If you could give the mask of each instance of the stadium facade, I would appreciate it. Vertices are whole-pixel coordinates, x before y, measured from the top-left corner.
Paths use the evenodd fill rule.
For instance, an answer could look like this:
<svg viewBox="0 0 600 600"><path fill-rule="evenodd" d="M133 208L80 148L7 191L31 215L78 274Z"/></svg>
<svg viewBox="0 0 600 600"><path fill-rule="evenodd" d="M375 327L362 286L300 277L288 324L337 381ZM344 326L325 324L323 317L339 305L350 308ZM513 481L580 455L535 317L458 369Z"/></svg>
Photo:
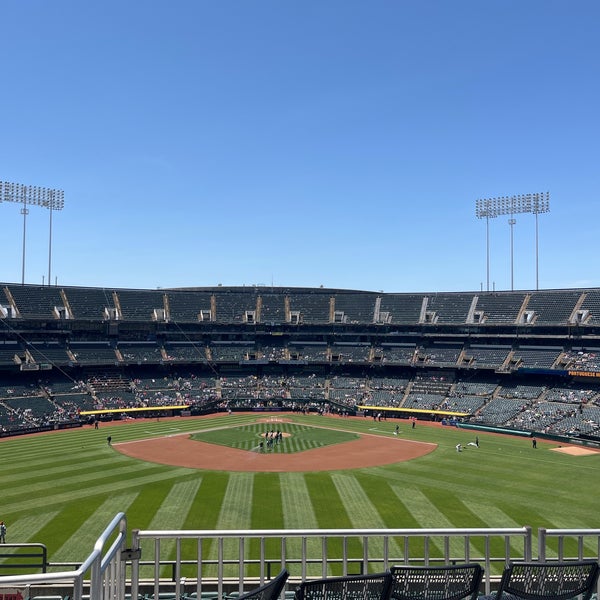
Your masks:
<svg viewBox="0 0 600 600"><path fill-rule="evenodd" d="M600 444L600 289L445 293L390 293L318 288L225 287L146 290L24 285L4 282L0 296L0 423L2 435L78 426L93 420L164 414L197 414L226 410L278 411L283 410L378 414L398 418L440 419L467 427L497 428L525 435L542 435L588 445Z"/></svg>

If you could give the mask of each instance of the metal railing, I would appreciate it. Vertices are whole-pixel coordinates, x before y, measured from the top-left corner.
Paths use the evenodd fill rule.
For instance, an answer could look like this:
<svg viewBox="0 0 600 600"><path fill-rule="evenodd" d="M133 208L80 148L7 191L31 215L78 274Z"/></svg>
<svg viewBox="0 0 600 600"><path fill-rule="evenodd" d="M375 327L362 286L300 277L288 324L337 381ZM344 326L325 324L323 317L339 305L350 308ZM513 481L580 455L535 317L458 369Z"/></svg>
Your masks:
<svg viewBox="0 0 600 600"><path fill-rule="evenodd" d="M125 600L128 591L133 599L141 597L141 591L158 599L166 591L179 600L194 593L201 599L202 591L209 591L219 598L231 591L242 592L262 584L286 567L291 572L290 583L294 584L306 579L382 571L396 564L432 565L477 562L484 567L484 593L488 594L507 563L516 560L535 561L532 551L534 535L530 527L508 528L416 529L201 530L132 530L131 547L127 549L127 523L124 513L118 513L97 540L88 558L77 568L62 571L0 577L0 587L64 586L70 588L72 600L83 600L83 592L89 588L89 600ZM538 529L538 560L600 559L600 529ZM131 570L129 579L126 573L128 566Z"/></svg>
<svg viewBox="0 0 600 600"><path fill-rule="evenodd" d="M132 549L145 559L132 561L131 597L138 597L141 584L151 587L155 599L161 592L170 591L176 599L193 592L200 598L204 588L216 589L216 597L222 597L228 586L243 594L245 587L260 585L282 568L288 568L292 580L300 581L308 578L385 570L394 564L448 564L464 562L479 562L484 566L486 575L485 584L486 593L490 592L492 575L501 572L508 560L532 560L532 528L518 528L413 529L229 530L197 530L181 531L159 530L132 530Z"/></svg>
<svg viewBox="0 0 600 600"><path fill-rule="evenodd" d="M538 531L538 552L539 560L543 561L555 558L562 561L572 559L582 560L587 559L597 559L600 563L600 529L554 529L540 528ZM600 578L599 578L596 591L600 599Z"/></svg>
<svg viewBox="0 0 600 600"><path fill-rule="evenodd" d="M39 586L65 586L72 590L72 600L83 600L84 580L89 587L90 600L123 600L125 596L125 571L122 553L125 549L127 534L127 523L124 513L118 513L97 540L91 553L79 568L69 571L51 572L21 575L0 576L0 586L26 587ZM106 547L112 539L111 546Z"/></svg>
<svg viewBox="0 0 600 600"><path fill-rule="evenodd" d="M21 544L0 544L0 570L39 570L42 572L46 572L48 566L47 553L47 549L44 544L36 543L25 543Z"/></svg>

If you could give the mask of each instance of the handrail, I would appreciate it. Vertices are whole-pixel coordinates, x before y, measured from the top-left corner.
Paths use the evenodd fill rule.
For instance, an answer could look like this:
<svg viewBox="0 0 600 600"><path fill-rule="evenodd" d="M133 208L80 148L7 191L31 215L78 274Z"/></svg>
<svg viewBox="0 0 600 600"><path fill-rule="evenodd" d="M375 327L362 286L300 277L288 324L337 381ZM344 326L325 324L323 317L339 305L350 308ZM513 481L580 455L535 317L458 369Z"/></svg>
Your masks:
<svg viewBox="0 0 600 600"><path fill-rule="evenodd" d="M203 585L209 582L221 597L225 586L237 586L241 593L245 586L261 584L271 577L273 568L295 567L292 580L300 581L315 575L348 574L355 569L365 573L374 568L385 569L395 564L450 564L464 562L479 562L485 569L484 593L490 593L492 576L511 560L535 561L532 551L532 529L528 527L504 528L362 529L158 530L132 530L132 546L126 550L127 524L125 513L118 513L97 540L91 553L78 568L56 572L0 576L0 586L24 586L58 584L73 586L72 600L82 600L84 581L89 586L90 600L124 600L126 588L126 562L131 564L130 592L133 599L139 597L140 567L146 569L153 576L143 580L143 584L153 586L155 595L161 592L161 586L173 588L177 597L183 597L186 585L194 585L199 598ZM568 560L590 558L600 561L600 529L553 529L539 528L537 560ZM142 544L155 544L145 561L141 561Z"/></svg>
<svg viewBox="0 0 600 600"><path fill-rule="evenodd" d="M589 558L594 558L600 562L600 529L576 529L540 528L538 531L538 553L540 561L548 560L549 540L554 538L557 540L556 553L556 559L563 561L572 558L573 554L567 554L565 547L570 540L575 544L576 550L576 560L582 560ZM589 547L595 543L595 548L594 553L586 555L585 549L586 543L586 538L589 539ZM600 598L600 578L597 584L596 592Z"/></svg>
<svg viewBox="0 0 600 600"><path fill-rule="evenodd" d="M124 598L124 574L120 558L120 551L125 547L127 535L127 525L125 513L118 513L97 540L92 551L79 568L69 571L23 575L0 576L0 586L14 585L14 586L58 584L73 585L73 600L82 600L84 576L90 573L90 600L101 600L112 596L107 595L107 590L115 590L117 586L122 585L122 594L111 597ZM117 536L107 552L103 555L104 546L115 533L118 528ZM104 577L107 573L112 576L110 578Z"/></svg>
<svg viewBox="0 0 600 600"><path fill-rule="evenodd" d="M228 579L237 583L239 593L243 593L245 584L249 580L248 567L259 573L259 584L264 583L270 565L279 564L281 568L297 565L302 581L310 576L308 567L320 563L320 575L326 577L333 566L340 565L344 575L348 574L348 566L356 563L364 574L376 564L378 569L386 569L393 564L408 564L418 559L410 556L411 540L422 540L418 560L426 564L479 561L484 562L486 594L491 590L490 576L492 564L500 563L502 569L509 559L531 560L532 536L530 527L494 528L377 529L323 529L225 530L132 530L132 549L140 555L142 542L146 540L154 541L153 559L143 562L132 560L131 593L133 599L139 595L140 566L150 569L150 576L143 579L153 585L155 598L161 592L161 570L168 564L172 565L175 597L182 597L182 566L195 565L195 577L190 578L195 583L197 596L201 597L203 583L207 578L204 571L211 568L219 597L223 596L226 571L234 574ZM188 556L182 558L182 540L196 540L196 549L193 553L187 545ZM503 552L500 556L492 556L491 540L497 537L502 544ZM352 554L349 545L350 540L359 538L361 546L360 555ZM274 554L269 554L266 543L267 539L280 539L279 545L271 544L269 548L277 548ZM203 542L213 544L211 556L203 556ZM475 556L474 538L479 538L480 556ZM517 539L521 540L522 550L516 550L513 543ZM292 551L290 542L293 538L300 541ZM248 549L252 542L255 546L252 556ZM233 548L231 540L237 540L237 551ZM161 553L161 540L168 549ZM329 543L334 539L340 540L335 544ZM315 560L315 551L320 558Z"/></svg>
<svg viewBox="0 0 600 600"><path fill-rule="evenodd" d="M49 565L47 559L47 548L44 544L38 543L9 543L0 545L0 561L3 559L12 559L10 563L0 562L0 569L26 569L39 568L42 572L46 572ZM14 562L27 558L38 558L41 560L35 563L29 562ZM32 552L32 549L39 549L39 552ZM10 552L11 549L16 550L16 552ZM29 550L29 552L23 552L23 550Z"/></svg>
<svg viewBox="0 0 600 600"><path fill-rule="evenodd" d="M557 558L560 560L565 560L564 548L565 538L575 538L577 545L577 559L581 560L585 558L584 549L584 544L585 538L592 537L596 538L596 558L600 559L600 529L556 529L540 528L538 531L539 560L546 560L547 556L548 538L558 538Z"/></svg>

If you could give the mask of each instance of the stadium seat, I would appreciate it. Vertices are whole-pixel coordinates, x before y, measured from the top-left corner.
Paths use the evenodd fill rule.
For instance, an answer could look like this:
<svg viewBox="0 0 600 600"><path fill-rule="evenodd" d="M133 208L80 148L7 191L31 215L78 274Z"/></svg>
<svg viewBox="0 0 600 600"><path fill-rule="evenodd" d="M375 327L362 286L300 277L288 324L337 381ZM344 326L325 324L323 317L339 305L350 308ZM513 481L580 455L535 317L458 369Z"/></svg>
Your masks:
<svg viewBox="0 0 600 600"><path fill-rule="evenodd" d="M504 570L498 591L494 596L495 600L499 600L503 597L521 600L565 600L578 597L582 600L589 600L595 589L599 571L598 561L593 560L559 562L555 561L541 562L511 562Z"/></svg>
<svg viewBox="0 0 600 600"><path fill-rule="evenodd" d="M391 571L392 579L391 598L397 600L476 600L483 575L483 569L479 564L471 563L469 564L430 566L392 566Z"/></svg>
<svg viewBox="0 0 600 600"><path fill-rule="evenodd" d="M315 580L304 581L297 587L295 596L296 600L388 600L391 587L391 575L388 571L383 573L364 575L350 575L342 577L333 577Z"/></svg>
<svg viewBox="0 0 600 600"><path fill-rule="evenodd" d="M238 595L231 595L236 600L277 600L282 592L289 575L287 570L283 569L278 575L263 585L251 591ZM227 599L231 596L226 596Z"/></svg>

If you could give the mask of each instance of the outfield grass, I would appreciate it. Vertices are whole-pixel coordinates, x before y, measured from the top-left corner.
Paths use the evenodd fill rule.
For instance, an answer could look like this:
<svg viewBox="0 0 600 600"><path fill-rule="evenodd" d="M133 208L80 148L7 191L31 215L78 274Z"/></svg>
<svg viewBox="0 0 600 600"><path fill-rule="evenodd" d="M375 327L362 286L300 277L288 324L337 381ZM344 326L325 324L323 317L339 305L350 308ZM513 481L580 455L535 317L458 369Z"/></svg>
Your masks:
<svg viewBox="0 0 600 600"><path fill-rule="evenodd" d="M598 528L598 511L600 455L577 457L551 451L557 445L540 442L534 450L529 439L479 433L480 446L457 453L454 446L474 440L473 431L419 425L413 430L401 421L400 437L439 444L436 452L399 464L346 471L295 473L234 473L196 470L149 463L123 456L105 440L112 435L113 444L185 432L224 436L223 426L251 429L258 416L236 413L212 418L132 421L122 424L2 440L0 444L0 519L8 522L7 542L39 542L47 545L51 561L72 561L87 556L96 538L119 510L127 513L129 529L341 528L468 527L541 527ZM396 422L294 415L293 423L392 437Z"/></svg>

